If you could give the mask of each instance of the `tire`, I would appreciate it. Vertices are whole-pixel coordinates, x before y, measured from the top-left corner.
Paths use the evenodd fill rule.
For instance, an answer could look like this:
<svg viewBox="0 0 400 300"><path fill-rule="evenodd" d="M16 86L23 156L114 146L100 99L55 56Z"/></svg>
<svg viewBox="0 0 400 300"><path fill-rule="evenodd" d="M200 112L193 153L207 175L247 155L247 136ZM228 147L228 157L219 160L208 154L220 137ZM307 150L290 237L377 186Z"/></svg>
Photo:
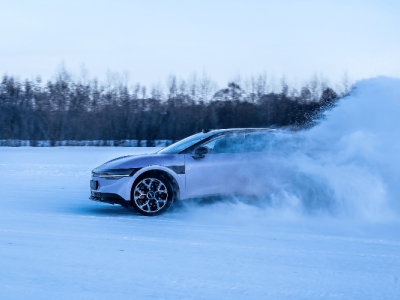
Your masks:
<svg viewBox="0 0 400 300"><path fill-rule="evenodd" d="M172 205L174 198L174 194L172 186L168 179L159 174L144 174L137 178L133 185L131 195L131 204L137 212L145 216L156 216L165 213Z"/></svg>

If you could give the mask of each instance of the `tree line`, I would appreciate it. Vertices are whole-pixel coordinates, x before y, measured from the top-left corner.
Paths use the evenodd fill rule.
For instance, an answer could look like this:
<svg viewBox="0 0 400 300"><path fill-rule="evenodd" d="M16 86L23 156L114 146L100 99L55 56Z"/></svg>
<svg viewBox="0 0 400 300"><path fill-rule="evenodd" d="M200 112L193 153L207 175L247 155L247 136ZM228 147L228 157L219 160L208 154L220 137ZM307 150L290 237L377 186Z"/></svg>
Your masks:
<svg viewBox="0 0 400 300"><path fill-rule="evenodd" d="M310 128L321 117L323 111L333 106L343 94L338 93L325 83L314 80L299 89L289 87L283 78L278 88L271 89L263 75L243 83L238 80L230 82L225 88L219 89L213 81L205 76L187 81L178 79L171 75L165 89L156 86L149 90L140 84L130 86L122 80L109 80L105 84L95 80L74 79L64 69L54 79L43 83L40 78L21 81L12 76L3 75L0 85L0 140L29 140L33 146L37 141L48 140L53 146L57 141L74 140L112 140L116 141L129 140L147 141L147 145L151 146L156 140L178 140L205 129L236 128L263 128L268 127L279 128L284 127L298 130Z"/></svg>

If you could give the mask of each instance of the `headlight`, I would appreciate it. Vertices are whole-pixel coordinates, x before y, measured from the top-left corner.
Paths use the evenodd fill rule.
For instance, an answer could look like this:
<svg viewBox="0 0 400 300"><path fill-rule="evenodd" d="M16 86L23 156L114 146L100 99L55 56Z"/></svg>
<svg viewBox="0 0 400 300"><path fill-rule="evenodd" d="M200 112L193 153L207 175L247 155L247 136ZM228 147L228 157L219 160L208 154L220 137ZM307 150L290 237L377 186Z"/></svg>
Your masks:
<svg viewBox="0 0 400 300"><path fill-rule="evenodd" d="M131 168L129 169L108 169L100 170L94 169L92 172L93 176L102 178L113 179L119 179L123 177L127 177L132 176L141 168Z"/></svg>

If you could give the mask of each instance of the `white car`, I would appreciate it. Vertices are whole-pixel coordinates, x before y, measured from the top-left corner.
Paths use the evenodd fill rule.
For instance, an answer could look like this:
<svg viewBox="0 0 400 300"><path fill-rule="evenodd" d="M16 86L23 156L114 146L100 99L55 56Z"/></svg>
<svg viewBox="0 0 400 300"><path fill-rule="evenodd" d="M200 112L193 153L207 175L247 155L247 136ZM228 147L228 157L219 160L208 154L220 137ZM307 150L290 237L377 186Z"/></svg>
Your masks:
<svg viewBox="0 0 400 300"><path fill-rule="evenodd" d="M272 129L222 129L220 130L205 130L171 145L153 154L125 156L109 161L93 170L90 184L92 200L121 205L125 207L132 207L142 215L151 216L166 212L174 201L215 195L241 193L251 194L255 191L246 184L249 172L255 172L259 158L267 147L273 131Z"/></svg>

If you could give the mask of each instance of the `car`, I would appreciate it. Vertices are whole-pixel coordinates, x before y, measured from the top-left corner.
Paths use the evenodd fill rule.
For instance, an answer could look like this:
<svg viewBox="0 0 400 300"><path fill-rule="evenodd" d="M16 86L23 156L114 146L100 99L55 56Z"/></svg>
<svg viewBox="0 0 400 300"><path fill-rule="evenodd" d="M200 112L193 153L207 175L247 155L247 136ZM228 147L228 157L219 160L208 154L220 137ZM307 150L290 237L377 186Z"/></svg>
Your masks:
<svg viewBox="0 0 400 300"><path fill-rule="evenodd" d="M91 200L120 205L127 207L132 207L139 213L146 216L153 216L162 214L170 208L174 201L187 199L229 194L241 193L250 194L256 191L248 184L248 172L257 172L257 165L260 157L268 146L271 136L275 130L271 129L219 129L217 130L204 130L199 133L188 137L162 149L156 153L140 155L133 155L120 157L107 162L92 171L92 178L90 182Z"/></svg>

